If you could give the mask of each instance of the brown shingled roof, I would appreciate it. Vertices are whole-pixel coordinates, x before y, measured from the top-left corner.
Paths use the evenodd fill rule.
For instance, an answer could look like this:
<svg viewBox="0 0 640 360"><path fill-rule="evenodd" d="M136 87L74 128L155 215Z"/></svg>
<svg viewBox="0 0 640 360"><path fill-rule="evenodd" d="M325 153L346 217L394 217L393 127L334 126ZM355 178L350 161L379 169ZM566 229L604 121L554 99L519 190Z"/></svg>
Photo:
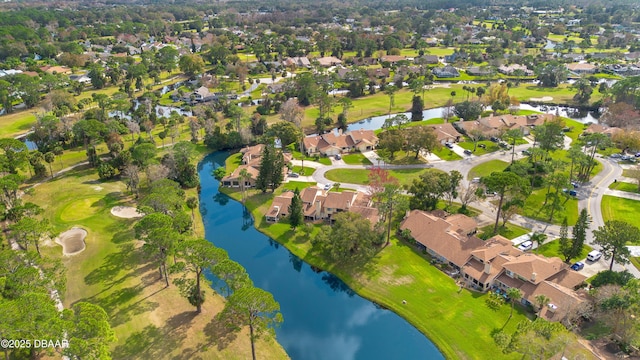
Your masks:
<svg viewBox="0 0 640 360"><path fill-rule="evenodd" d="M524 254L519 256L511 261L504 264L504 268L536 284L538 284L553 275L560 271L564 267L568 267L557 257L549 258L538 256L534 254Z"/></svg>

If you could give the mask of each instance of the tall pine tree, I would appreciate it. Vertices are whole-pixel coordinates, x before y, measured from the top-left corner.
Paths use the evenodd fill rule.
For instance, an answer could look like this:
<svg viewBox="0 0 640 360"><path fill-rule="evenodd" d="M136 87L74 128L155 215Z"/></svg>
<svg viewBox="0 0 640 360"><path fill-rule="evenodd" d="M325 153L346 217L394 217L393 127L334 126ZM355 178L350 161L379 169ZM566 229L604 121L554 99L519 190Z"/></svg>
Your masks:
<svg viewBox="0 0 640 360"><path fill-rule="evenodd" d="M587 210L583 208L580 213L576 224L573 228L572 251L572 258L580 254L583 245L586 239L587 232L589 228L590 223L590 219Z"/></svg>
<svg viewBox="0 0 640 360"><path fill-rule="evenodd" d="M303 223L302 202L300 197L300 193L297 186L294 191L294 195L291 201L291 203L288 209L289 211L289 220L291 228L295 230L297 227Z"/></svg>
<svg viewBox="0 0 640 360"><path fill-rule="evenodd" d="M571 240L568 237L568 226L567 219L566 216L563 220L562 225L560 229L559 246L560 253L564 256L565 262L569 262L573 255L573 248Z"/></svg>
<svg viewBox="0 0 640 360"><path fill-rule="evenodd" d="M265 146L262 152L261 159L260 167L258 176L256 180L256 188L262 191L264 194L269 187L273 164L273 146L265 145Z"/></svg>

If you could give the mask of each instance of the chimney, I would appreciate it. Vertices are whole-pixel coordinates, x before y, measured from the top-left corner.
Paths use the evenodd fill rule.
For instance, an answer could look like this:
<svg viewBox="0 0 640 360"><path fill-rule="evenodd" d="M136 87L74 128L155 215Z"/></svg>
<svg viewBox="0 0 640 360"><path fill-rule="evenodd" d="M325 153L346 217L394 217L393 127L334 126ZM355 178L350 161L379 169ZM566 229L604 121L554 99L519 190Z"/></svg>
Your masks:
<svg viewBox="0 0 640 360"><path fill-rule="evenodd" d="M491 264L490 262L486 262L484 265L484 273L489 275L491 271Z"/></svg>
<svg viewBox="0 0 640 360"><path fill-rule="evenodd" d="M340 127L338 130L338 136L341 136L343 133L342 129Z"/></svg>
<svg viewBox="0 0 640 360"><path fill-rule="evenodd" d="M535 282L536 280L537 275L534 271L531 275L531 281Z"/></svg>
<svg viewBox="0 0 640 360"><path fill-rule="evenodd" d="M347 199L346 204L345 210L346 208L348 210L350 207L350 203Z"/></svg>
<svg viewBox="0 0 640 360"><path fill-rule="evenodd" d="M321 202L320 200L316 200L315 205L316 208L315 211L316 218L320 218L321 214Z"/></svg>

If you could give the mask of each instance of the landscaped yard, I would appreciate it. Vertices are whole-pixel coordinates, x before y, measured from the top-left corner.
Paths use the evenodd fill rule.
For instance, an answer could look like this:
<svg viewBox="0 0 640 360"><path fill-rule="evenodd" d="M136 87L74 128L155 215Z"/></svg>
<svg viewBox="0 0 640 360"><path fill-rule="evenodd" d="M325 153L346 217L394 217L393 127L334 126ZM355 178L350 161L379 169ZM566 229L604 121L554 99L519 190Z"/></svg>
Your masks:
<svg viewBox="0 0 640 360"><path fill-rule="evenodd" d="M524 210L524 216L539 220L546 222L549 222L549 214L546 209L542 208L545 198L547 190L545 187L534 191L532 193L526 200ZM560 225L566 215L567 221L570 226L576 223L578 216L578 201L576 197L569 197L566 201L562 194L560 202L564 207L555 211L553 217L552 224ZM556 191L552 187L551 191Z"/></svg>
<svg viewBox="0 0 640 360"><path fill-rule="evenodd" d="M315 170L316 169L306 166L303 168L300 166L292 166L291 171L292 169L292 172L300 174L298 175L307 176L311 176Z"/></svg>
<svg viewBox="0 0 640 360"><path fill-rule="evenodd" d="M509 163L501 160L490 160L480 164L472 168L469 172L467 178L472 179L476 177L481 177L479 178L485 177L490 175L494 172L502 172L508 167Z"/></svg>
<svg viewBox="0 0 640 360"><path fill-rule="evenodd" d="M473 154L478 156L497 151L502 149L496 143L486 140L482 141L478 141L477 144L478 145L482 144L486 147L484 148L480 146L476 146L475 152ZM462 148L474 151L474 143L471 141L463 141L457 144Z"/></svg>
<svg viewBox="0 0 640 360"><path fill-rule="evenodd" d="M632 225L640 228L640 218L638 215L640 212L640 201L605 195L602 200L601 207L602 214L604 221L613 220L619 220L627 222Z"/></svg>
<svg viewBox="0 0 640 360"><path fill-rule="evenodd" d="M348 183L364 185L368 184L368 176L370 171L366 169L333 169L326 172L325 177L330 180L341 183ZM441 171L434 169L407 169L389 170L390 175L396 177L401 185L411 185L414 179L418 179L421 174L430 171Z"/></svg>
<svg viewBox="0 0 640 360"><path fill-rule="evenodd" d="M312 161L320 163L324 165L331 165L331 160L327 157L320 156L316 157L311 157L304 155L298 151L294 150L291 151L294 160L295 159L300 160L304 159L306 161Z"/></svg>
<svg viewBox="0 0 640 360"><path fill-rule="evenodd" d="M301 230L292 231L287 223L267 224L264 220L264 213L268 208L272 197L258 194L251 197L247 203L254 216L257 228L288 248L296 255L313 265L337 275L352 289L362 296L369 299L400 315L429 337L448 358L483 359L518 359L516 355L504 355L495 344L491 336L492 330L503 329L507 332L513 332L517 323L527 318L518 306L513 318L507 322L510 307L502 306L498 311L490 310L485 303L485 295L460 289L453 280L429 263L429 257L403 241L393 238L390 246L386 247L364 267L345 264L339 265L330 263L312 251L309 239ZM235 189L222 189L238 200L239 194ZM319 231L315 228L312 237Z"/></svg>
<svg viewBox="0 0 640 360"><path fill-rule="evenodd" d="M509 222L507 222L506 226L499 226L498 231L498 235L503 236L508 239L513 239L531 232L531 230ZM479 229L480 237L484 239L490 238L493 234L494 225L492 224L483 227Z"/></svg>
<svg viewBox="0 0 640 360"><path fill-rule="evenodd" d="M437 156L441 159L447 161L451 161L460 160L463 158L457 154L452 150L446 147L442 146L441 148L433 151L433 154Z"/></svg>
<svg viewBox="0 0 640 360"><path fill-rule="evenodd" d="M549 242L544 244L535 250L535 252L546 257L558 257L564 260L564 256L560 252L559 248L559 244L560 244L558 239ZM593 250L593 248L585 244L582 249L579 255L571 259L570 261L573 262L585 259L588 253Z"/></svg>
<svg viewBox="0 0 640 360"><path fill-rule="evenodd" d="M372 165L371 161L367 158L361 153L351 153L353 154L348 154L342 155L342 158L345 163L351 165Z"/></svg>
<svg viewBox="0 0 640 360"><path fill-rule="evenodd" d="M640 193L640 191L638 191L638 185L636 184L626 182L618 181L613 183L609 184L609 189L628 192L635 193Z"/></svg>

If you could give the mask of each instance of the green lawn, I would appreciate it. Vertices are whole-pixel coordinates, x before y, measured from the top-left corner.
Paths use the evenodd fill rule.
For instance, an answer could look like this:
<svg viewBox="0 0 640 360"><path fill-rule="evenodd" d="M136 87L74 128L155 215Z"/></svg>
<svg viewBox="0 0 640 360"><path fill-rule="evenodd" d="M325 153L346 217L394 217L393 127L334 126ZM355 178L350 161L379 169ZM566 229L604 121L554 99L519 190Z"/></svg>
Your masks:
<svg viewBox="0 0 640 360"><path fill-rule="evenodd" d="M535 219L546 222L549 222L549 214L546 209L542 209L546 193L546 188L542 188L533 191L531 195L526 199L525 206L523 210L523 215ZM575 197L569 197L566 201L566 203L563 194L560 201L564 208L555 211L552 223L560 225L566 215L567 221L570 226L576 223L578 216L578 199ZM552 193L556 189L551 189Z"/></svg>
<svg viewBox="0 0 640 360"><path fill-rule="evenodd" d="M327 157L317 156L319 157L311 157L304 155L298 151L294 150L291 151L294 160L295 159L300 160L304 159L306 161L312 161L317 162L324 165L331 165L331 160Z"/></svg>
<svg viewBox="0 0 640 360"><path fill-rule="evenodd" d="M398 165L423 164L427 162L422 156L415 157L415 152L407 152L403 150L394 153L394 159L388 162L389 164Z"/></svg>
<svg viewBox="0 0 640 360"><path fill-rule="evenodd" d="M442 147L433 151L433 154L437 156L441 159L447 161L453 161L460 160L463 158L457 154L452 150L446 147L442 146Z"/></svg>
<svg viewBox="0 0 640 360"><path fill-rule="evenodd" d="M546 257L556 257L560 258L564 261L564 256L560 253L559 248L559 240L557 239L550 242L544 244L534 251L537 253ZM582 248L580 254L570 260L572 262L579 261L577 260L585 259L588 253L594 249L586 244Z"/></svg>
<svg viewBox="0 0 640 360"><path fill-rule="evenodd" d="M513 332L517 323L527 318L518 306L513 318L507 322L510 307L504 306L496 311L490 309L485 305L485 295L458 288L454 281L429 263L429 257L418 251L412 246L393 237L390 246L386 247L364 266L331 263L312 251L309 239L301 230L292 231L286 223L266 224L263 214L270 204L271 196L255 194L246 203L254 215L256 228L268 235L285 246L296 255L312 265L335 274L360 295L400 315L433 341L446 358L477 359L518 359L518 355L504 355L496 346L491 336L492 331L503 328L507 332ZM240 197L238 190L224 188L223 191L236 199ZM311 236L315 236L318 230L316 226Z"/></svg>
<svg viewBox="0 0 640 360"><path fill-rule="evenodd" d="M239 152L236 153L231 155L226 159L225 164L226 174L230 174L242 164L242 160L243 154Z"/></svg>
<svg viewBox="0 0 640 360"><path fill-rule="evenodd" d="M481 146L476 146L475 152L472 153L475 155L482 155L494 152L502 149L496 143L486 140L476 142L478 145L482 144L485 145L485 148L479 147ZM465 149L469 150L474 151L474 143L471 141L463 141L458 143L459 146Z"/></svg>
<svg viewBox="0 0 640 360"><path fill-rule="evenodd" d="M368 184L368 180L369 170L365 169L334 169L326 172L325 177L330 180L341 183L348 183L364 185ZM418 179L420 175L429 171L441 171L434 169L399 169L397 170L389 170L389 173L393 176L397 178L402 185L411 185L414 179Z"/></svg>
<svg viewBox="0 0 640 360"><path fill-rule="evenodd" d="M513 239L531 232L531 230L509 222L507 222L506 226L499 226L498 230L498 234L503 236L508 239ZM493 231L494 225L492 224L483 227L479 229L480 237L484 239L487 239L493 236Z"/></svg>
<svg viewBox="0 0 640 360"><path fill-rule="evenodd" d="M310 176L314 173L315 169L310 167L306 167L302 168L301 166L294 166L291 168L292 172L293 172L297 173L303 176Z"/></svg>
<svg viewBox="0 0 640 360"><path fill-rule="evenodd" d="M119 181L100 181L95 170L86 168L72 171L52 181L45 182L36 188L33 195L25 195L24 200L43 206L44 212L43 217L49 220L57 234L73 227L80 227L87 230L86 249L77 255L63 257L59 245L41 246L43 256L61 259L66 269L67 284L63 299L66 308L79 301L87 301L100 305L107 313L118 341L111 346L113 359L138 358L175 358L195 349L204 357L214 359L251 358L251 348L247 336L239 336L226 346L202 346L211 342L211 331L204 329L224 306L224 300L211 289L206 287L206 299L201 316L194 316L194 309L173 285L166 289L163 282L158 280L157 267L143 255L140 242L134 239L135 235L133 228L135 220L114 217L110 212L112 207L118 205L136 206L123 183ZM287 356L278 343L264 340L257 348L261 353L260 358L281 359ZM202 237L203 231L200 214L196 213L196 234ZM187 196L197 196L196 189L188 189Z"/></svg>
<svg viewBox="0 0 640 360"><path fill-rule="evenodd" d="M619 220L627 222L632 225L640 228L640 218L637 213L640 213L640 201L633 200L611 196L605 195L602 200L601 207L602 214L604 221L613 220Z"/></svg>
<svg viewBox="0 0 640 360"><path fill-rule="evenodd" d="M342 158L345 163L351 165L370 165L372 164L370 160L361 153L351 153L353 154L348 154L342 155Z"/></svg>
<svg viewBox="0 0 640 360"><path fill-rule="evenodd" d="M630 261L636 268L636 269L640 270L640 257L630 257Z"/></svg>
<svg viewBox="0 0 640 360"><path fill-rule="evenodd" d="M619 181L612 183L609 185L609 189L634 193L640 193L640 191L638 191L638 185L636 184L626 182Z"/></svg>
<svg viewBox="0 0 640 360"><path fill-rule="evenodd" d="M476 177L483 177L491 175L491 173L496 172L501 172L505 170L510 164L506 162L501 160L490 160L480 164L474 167L469 171L468 175L468 179L472 179Z"/></svg>

